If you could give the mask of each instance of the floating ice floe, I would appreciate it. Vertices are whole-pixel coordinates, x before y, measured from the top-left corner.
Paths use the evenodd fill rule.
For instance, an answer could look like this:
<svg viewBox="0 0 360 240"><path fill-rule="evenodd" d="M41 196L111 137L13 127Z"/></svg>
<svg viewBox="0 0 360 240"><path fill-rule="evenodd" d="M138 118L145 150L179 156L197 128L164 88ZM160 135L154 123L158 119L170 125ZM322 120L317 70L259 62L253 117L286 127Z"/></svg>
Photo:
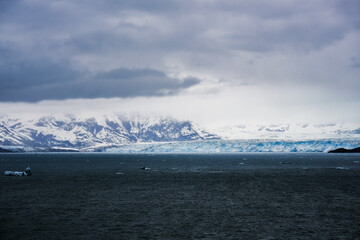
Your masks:
<svg viewBox="0 0 360 240"><path fill-rule="evenodd" d="M32 175L30 167L29 167L24 171L5 171L4 175L5 174L7 176L30 176Z"/></svg>

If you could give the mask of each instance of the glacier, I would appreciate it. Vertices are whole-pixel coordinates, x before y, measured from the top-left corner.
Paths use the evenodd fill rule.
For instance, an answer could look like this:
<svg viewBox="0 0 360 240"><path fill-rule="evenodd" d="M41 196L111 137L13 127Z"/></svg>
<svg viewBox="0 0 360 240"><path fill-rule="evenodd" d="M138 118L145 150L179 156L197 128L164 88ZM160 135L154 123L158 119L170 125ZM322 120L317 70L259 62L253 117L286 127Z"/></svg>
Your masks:
<svg viewBox="0 0 360 240"><path fill-rule="evenodd" d="M99 151L113 153L231 153L254 152L322 152L326 152L340 147L352 149L360 146L360 139L334 139L312 140L303 140L299 141L289 140L271 140L253 139L251 140L216 140L194 141L177 142L155 143L147 143L126 145L101 149L96 149Z"/></svg>

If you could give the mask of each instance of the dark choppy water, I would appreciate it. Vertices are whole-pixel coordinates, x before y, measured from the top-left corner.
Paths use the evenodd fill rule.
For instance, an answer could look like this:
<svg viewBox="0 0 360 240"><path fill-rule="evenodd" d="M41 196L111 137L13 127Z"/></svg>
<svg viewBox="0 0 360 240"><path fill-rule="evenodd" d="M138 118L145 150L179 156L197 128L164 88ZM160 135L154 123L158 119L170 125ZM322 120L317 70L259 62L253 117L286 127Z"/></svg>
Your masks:
<svg viewBox="0 0 360 240"><path fill-rule="evenodd" d="M360 154L320 154L248 154L226 155L126 155L104 154L0 154L0 239L203 239L360 239ZM30 177L7 177L2 174L6 170L24 170L27 166L31 167L34 175ZM148 170L140 170L144 165Z"/></svg>

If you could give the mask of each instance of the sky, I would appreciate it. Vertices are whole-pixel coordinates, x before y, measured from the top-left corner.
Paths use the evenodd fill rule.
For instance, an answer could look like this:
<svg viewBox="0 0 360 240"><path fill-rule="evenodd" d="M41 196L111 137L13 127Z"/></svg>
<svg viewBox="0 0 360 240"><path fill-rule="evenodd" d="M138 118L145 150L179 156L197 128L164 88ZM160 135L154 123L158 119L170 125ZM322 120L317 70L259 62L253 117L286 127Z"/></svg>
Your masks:
<svg viewBox="0 0 360 240"><path fill-rule="evenodd" d="M356 0L272 0L241 0L190 0L138 0L126 1L104 0L1 0L0 5L0 114L31 115L49 113L80 113L92 115L120 112L155 113L194 121L203 126L220 126L249 123L360 123L360 1Z"/></svg>

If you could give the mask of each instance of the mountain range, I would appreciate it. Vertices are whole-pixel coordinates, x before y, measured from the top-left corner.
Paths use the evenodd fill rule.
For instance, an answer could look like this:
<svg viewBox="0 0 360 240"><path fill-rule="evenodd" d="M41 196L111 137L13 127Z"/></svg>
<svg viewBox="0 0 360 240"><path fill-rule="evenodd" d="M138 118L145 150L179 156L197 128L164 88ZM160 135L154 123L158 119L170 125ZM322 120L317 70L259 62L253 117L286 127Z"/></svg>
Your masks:
<svg viewBox="0 0 360 240"><path fill-rule="evenodd" d="M112 114L92 116L77 114L62 114L31 116L0 116L0 151L92 151L129 152L263 152L326 151L341 147L353 148L360 145L360 128L356 125L332 124L315 125L307 124L259 125L255 124L239 125L221 128L205 129L190 121L185 120L181 121L170 117L134 114Z"/></svg>
<svg viewBox="0 0 360 240"><path fill-rule="evenodd" d="M84 117L66 114L55 114L25 119L23 118L12 118L5 116L0 117L0 145L5 146L23 146L32 148L73 149L79 149L86 150L119 145L138 143L203 140L216 139L220 138L216 135L208 132L202 129L197 125L189 121L181 121L170 118L160 117L141 116L139 115L127 116L116 114L93 117Z"/></svg>

